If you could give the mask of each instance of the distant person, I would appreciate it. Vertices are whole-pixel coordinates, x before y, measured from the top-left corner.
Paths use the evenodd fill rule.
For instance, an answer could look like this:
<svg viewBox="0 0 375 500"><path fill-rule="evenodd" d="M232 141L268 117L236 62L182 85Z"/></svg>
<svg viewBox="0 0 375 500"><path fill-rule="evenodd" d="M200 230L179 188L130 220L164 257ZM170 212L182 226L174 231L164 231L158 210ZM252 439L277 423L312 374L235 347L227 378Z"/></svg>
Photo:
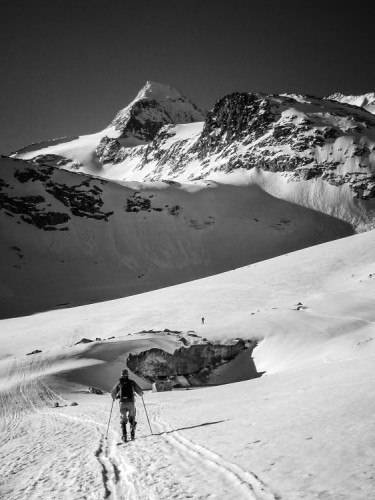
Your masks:
<svg viewBox="0 0 375 500"><path fill-rule="evenodd" d="M201 319L201 323L204 324L205 323L205 319L203 316Z"/></svg>
<svg viewBox="0 0 375 500"><path fill-rule="evenodd" d="M122 439L125 443L127 440L127 430L126 425L129 419L131 433L131 439L135 439L135 433L136 423L135 418L136 412L134 398L135 391L139 396L143 396L142 390L136 382L129 378L128 371L129 370L123 369L119 381L112 389L111 394L113 400L119 399L119 404L121 416L120 425L121 423Z"/></svg>

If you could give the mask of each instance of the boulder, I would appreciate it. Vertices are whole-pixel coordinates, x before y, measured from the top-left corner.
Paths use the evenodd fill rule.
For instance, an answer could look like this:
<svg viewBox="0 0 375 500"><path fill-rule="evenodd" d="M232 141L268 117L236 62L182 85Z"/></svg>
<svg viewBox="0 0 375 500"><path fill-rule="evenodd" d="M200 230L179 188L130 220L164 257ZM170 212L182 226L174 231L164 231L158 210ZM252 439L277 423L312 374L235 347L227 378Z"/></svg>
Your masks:
<svg viewBox="0 0 375 500"><path fill-rule="evenodd" d="M26 354L27 356L39 353L43 352L42 351L37 349L38 350L35 350L31 352Z"/></svg>
<svg viewBox="0 0 375 500"><path fill-rule="evenodd" d="M103 395L103 391L100 389L92 387L89 387L88 389L89 393L100 395Z"/></svg>
<svg viewBox="0 0 375 500"><path fill-rule="evenodd" d="M156 380L152 385L152 391L155 392L172 391L172 384L170 380Z"/></svg>

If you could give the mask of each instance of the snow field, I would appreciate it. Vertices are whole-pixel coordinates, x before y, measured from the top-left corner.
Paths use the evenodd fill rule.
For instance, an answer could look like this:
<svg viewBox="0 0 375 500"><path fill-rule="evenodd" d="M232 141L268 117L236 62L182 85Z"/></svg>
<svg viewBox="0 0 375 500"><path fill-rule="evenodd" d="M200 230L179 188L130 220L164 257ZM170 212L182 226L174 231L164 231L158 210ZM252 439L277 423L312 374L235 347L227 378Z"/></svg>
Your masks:
<svg viewBox="0 0 375 500"><path fill-rule="evenodd" d="M213 498L313 500L368 500L374 496L375 461L373 384L375 360L374 309L375 291L374 230L196 281L118 300L1 321L2 337L0 401L1 408L0 495L8 499L158 499ZM107 442L105 436L111 403L108 395L87 394L87 385L98 385L108 391L126 361L127 353L156 345L173 350L168 335L135 334L151 328L191 331L214 341L238 337L259 339L253 354L258 371L267 371L261 378L223 386L167 393L146 393L145 400L154 435L150 434L141 401L137 403L138 417L137 440L126 445L119 445L119 413L115 405ZM73 345L80 337L107 338L113 335L114 339L82 346ZM44 352L28 357L24 353L37 348ZM54 403L69 405L74 400L78 405L55 408ZM202 316L206 318L205 325L199 324Z"/></svg>
<svg viewBox="0 0 375 500"><path fill-rule="evenodd" d="M41 376L30 382L28 375L12 396L13 406L20 409L7 415L6 424L1 430L3 444L0 453L0 491L2 496L9 499L40 498L70 499L75 498L143 499L230 498L266 500L281 498L296 499L367 499L372 497L375 468L373 415L375 402L371 395L374 373L374 354L360 360L351 360L314 365L308 368L291 370L236 384L168 393L145 393L144 399L153 432L151 436L141 400L137 399L137 433L135 442L120 444L119 412L115 402L107 441L105 437L111 405L111 397L88 394L84 386L64 383L64 372L50 377ZM19 363L25 374L37 374L36 363L23 366ZM78 406L52 407L56 399L63 405L77 400ZM65 391L59 396L54 390L63 383ZM4 387L0 398L5 402Z"/></svg>

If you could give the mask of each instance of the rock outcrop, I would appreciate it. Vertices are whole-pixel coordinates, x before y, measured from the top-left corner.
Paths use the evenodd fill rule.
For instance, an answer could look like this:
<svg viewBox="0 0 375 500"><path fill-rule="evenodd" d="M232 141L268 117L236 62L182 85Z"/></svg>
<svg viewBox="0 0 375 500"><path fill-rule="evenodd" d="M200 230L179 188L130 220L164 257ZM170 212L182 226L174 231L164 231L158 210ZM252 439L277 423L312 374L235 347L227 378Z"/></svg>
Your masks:
<svg viewBox="0 0 375 500"><path fill-rule="evenodd" d="M103 191L97 184L91 183L90 179L86 178L80 182L70 186L53 180L55 168L47 165L40 165L39 168L31 167L25 168L25 164L21 161L20 168L14 170L14 177L20 184L33 183L43 183L45 193L49 193L56 200L69 209L73 216L105 220L112 215L114 211L102 212L103 202L101 196ZM53 211L48 209L51 205L43 195L13 194L14 187L0 179L0 203L6 214L12 217L16 215L23 221L45 231L68 231L67 223L72 216L64 212Z"/></svg>
<svg viewBox="0 0 375 500"><path fill-rule="evenodd" d="M145 351L135 355L129 355L127 365L132 372L151 383L155 384L156 390L170 390L165 388L166 386L181 387L207 385L210 383L210 377L218 367L233 360L242 352L247 349L253 350L256 345L255 341L245 341L241 339L236 339L231 342L224 344L216 344L204 342L182 347L171 354L163 350L155 348Z"/></svg>
<svg viewBox="0 0 375 500"><path fill-rule="evenodd" d="M115 127L120 133L119 137L123 138L132 137L147 142L151 141L162 126L167 124L190 123L204 120L205 113L201 110L192 102L175 89L167 85L148 81L138 94L132 103L118 113L110 125Z"/></svg>
<svg viewBox="0 0 375 500"><path fill-rule="evenodd" d="M172 383L169 379L165 380L159 380L155 381L152 385L152 391L155 392L159 392L172 391L173 388Z"/></svg>

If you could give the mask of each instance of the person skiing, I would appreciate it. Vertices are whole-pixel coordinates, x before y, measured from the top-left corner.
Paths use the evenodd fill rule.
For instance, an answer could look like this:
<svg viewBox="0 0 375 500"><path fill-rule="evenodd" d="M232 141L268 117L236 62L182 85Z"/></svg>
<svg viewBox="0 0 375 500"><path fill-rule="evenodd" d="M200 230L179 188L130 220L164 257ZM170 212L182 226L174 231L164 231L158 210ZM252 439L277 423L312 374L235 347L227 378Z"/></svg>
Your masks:
<svg viewBox="0 0 375 500"><path fill-rule="evenodd" d="M127 440L127 432L126 425L129 419L131 431L131 439L135 439L135 430L136 426L135 415L136 413L134 399L134 392L135 392L142 397L143 393L139 385L133 380L129 378L128 369L122 370L120 379L112 389L111 394L113 400L119 399L119 404L121 416L120 425L121 423L122 439L125 443Z"/></svg>

